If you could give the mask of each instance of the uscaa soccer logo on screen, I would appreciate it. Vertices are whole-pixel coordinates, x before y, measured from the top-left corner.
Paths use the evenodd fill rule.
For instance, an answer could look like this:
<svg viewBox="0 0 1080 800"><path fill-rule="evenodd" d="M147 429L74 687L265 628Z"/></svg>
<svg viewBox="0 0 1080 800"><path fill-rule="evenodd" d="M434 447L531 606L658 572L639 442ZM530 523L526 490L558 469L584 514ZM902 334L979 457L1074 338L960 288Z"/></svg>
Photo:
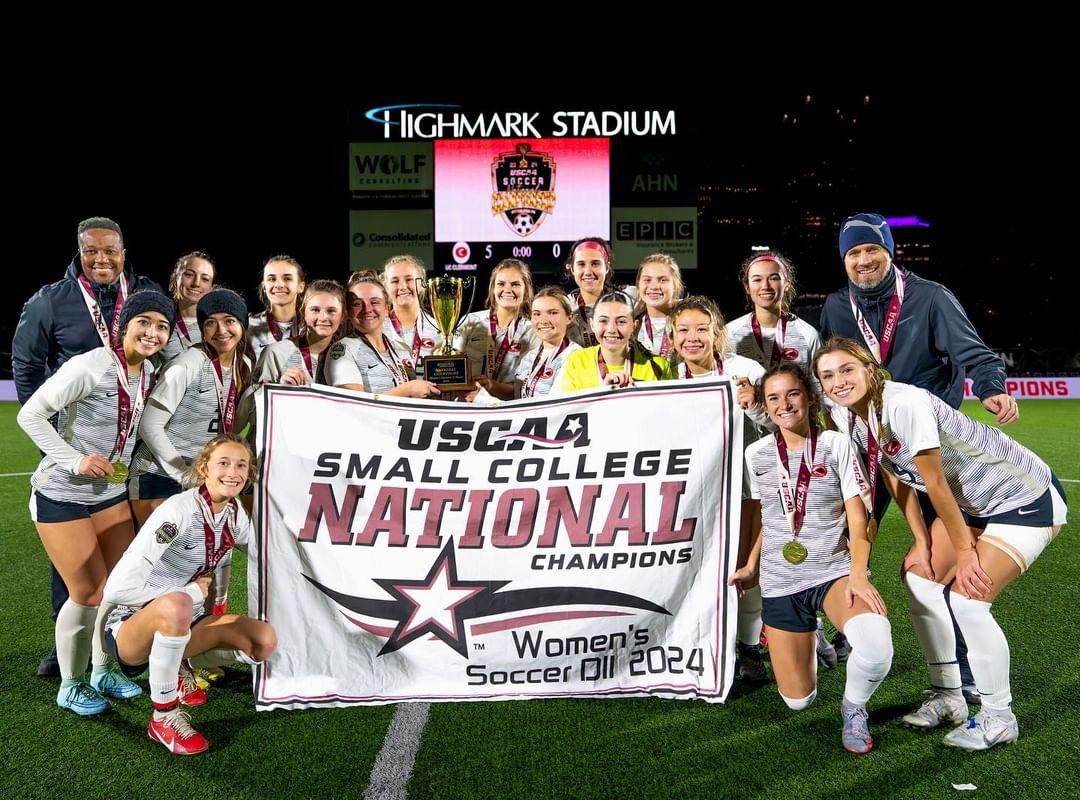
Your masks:
<svg viewBox="0 0 1080 800"><path fill-rule="evenodd" d="M553 212L556 200L555 191L556 165L554 158L549 153L535 152L527 142L516 145L515 152L497 154L492 163L492 213L499 215L513 232L523 238L533 234L549 213Z"/></svg>

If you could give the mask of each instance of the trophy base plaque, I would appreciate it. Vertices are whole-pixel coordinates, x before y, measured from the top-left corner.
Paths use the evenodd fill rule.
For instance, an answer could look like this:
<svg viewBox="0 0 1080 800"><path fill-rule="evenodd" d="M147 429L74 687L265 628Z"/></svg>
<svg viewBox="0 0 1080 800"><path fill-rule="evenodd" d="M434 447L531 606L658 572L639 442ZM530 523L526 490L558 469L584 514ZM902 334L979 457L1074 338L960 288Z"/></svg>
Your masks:
<svg viewBox="0 0 1080 800"><path fill-rule="evenodd" d="M471 378L468 357L462 353L452 355L429 355L424 358L421 365L422 379L437 385L441 391L470 391L476 388Z"/></svg>

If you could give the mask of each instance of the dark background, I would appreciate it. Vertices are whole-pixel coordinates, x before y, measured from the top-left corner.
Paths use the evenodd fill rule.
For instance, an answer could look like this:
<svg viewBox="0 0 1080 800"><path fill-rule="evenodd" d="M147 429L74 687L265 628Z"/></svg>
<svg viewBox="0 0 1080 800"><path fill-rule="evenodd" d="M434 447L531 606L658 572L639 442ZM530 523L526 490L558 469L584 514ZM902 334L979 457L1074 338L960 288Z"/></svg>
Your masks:
<svg viewBox="0 0 1080 800"><path fill-rule="evenodd" d="M681 185L702 211L698 270L686 274L690 289L714 295L729 316L745 310L735 273L751 242L773 243L793 258L803 293L810 299L845 284L835 239L839 221L852 212L871 210L890 216L915 214L929 223L930 260L915 271L954 290L989 345L996 349L1023 347L1036 371L1075 368L1077 337L1071 310L1076 283L1070 245L1075 228L1069 189L1074 160L1063 136L1068 98L1040 81L1013 84L973 80L961 84L839 91L719 89L710 96L561 92L554 96L411 92L316 94L299 85L230 92L178 88L136 96L108 87L47 100L29 94L18 103L8 162L9 213L5 230L9 281L0 316L0 373L9 375L9 344L23 302L41 285L59 279L75 251L75 226L84 216L108 215L122 226L129 265L163 283L178 255L197 248L212 254L222 283L252 295L265 257L282 251L297 257L312 277L345 278L349 261L347 142L358 132L376 140L382 130L361 120L367 108L402 102L454 102L468 112L525 110L582 109L676 108L679 127L678 141L627 142L628 149L664 151L693 186ZM816 236L806 237L801 222L809 217L821 220ZM612 193L616 206L639 200ZM641 198L641 205L660 205L656 198Z"/></svg>

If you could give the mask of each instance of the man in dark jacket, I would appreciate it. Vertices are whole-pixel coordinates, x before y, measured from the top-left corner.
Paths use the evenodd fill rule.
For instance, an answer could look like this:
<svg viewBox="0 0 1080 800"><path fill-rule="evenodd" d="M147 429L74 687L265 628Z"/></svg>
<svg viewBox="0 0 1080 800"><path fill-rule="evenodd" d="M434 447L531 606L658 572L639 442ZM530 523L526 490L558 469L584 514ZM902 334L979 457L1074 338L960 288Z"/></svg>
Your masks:
<svg viewBox="0 0 1080 800"><path fill-rule="evenodd" d="M840 336L864 343L895 380L924 388L956 409L964 398L964 377L972 378L974 393L1002 426L1019 418L1017 402L1006 393L1004 363L981 340L955 296L945 286L922 278L894 263L894 240L884 216L862 212L846 219L840 230L839 247L848 277L848 285L827 297L821 316L820 331L823 342L831 336ZM965 695L970 702L980 702L966 660L966 646L954 621L957 650ZM889 502L883 482L878 482L874 516L880 520ZM928 527L937 516L925 493L918 493ZM845 658L848 646L841 633L833 640L839 655Z"/></svg>
<svg viewBox="0 0 1080 800"><path fill-rule="evenodd" d="M103 217L92 217L79 223L77 230L78 252L69 265L64 279L41 288L24 306L12 342L12 368L19 402L24 404L49 376L70 358L110 343L117 338L120 313L125 298L132 292L145 289L161 290L157 284L146 278L136 276L131 268L125 266L126 253L120 228L113 220ZM68 597L67 589L56 570L52 568L52 603L54 619ZM59 670L54 649L39 665L38 674L44 676L59 676Z"/></svg>
<svg viewBox="0 0 1080 800"><path fill-rule="evenodd" d="M849 279L848 286L828 296L821 315L820 333L823 341L831 336L843 336L866 344L897 381L924 388L957 409L963 399L965 375L973 380L973 392L1002 425L1018 419L1017 402L1006 393L1004 363L981 340L955 296L944 286L920 277L893 264L894 240L883 216L865 213L848 218L840 230L840 250Z"/></svg>

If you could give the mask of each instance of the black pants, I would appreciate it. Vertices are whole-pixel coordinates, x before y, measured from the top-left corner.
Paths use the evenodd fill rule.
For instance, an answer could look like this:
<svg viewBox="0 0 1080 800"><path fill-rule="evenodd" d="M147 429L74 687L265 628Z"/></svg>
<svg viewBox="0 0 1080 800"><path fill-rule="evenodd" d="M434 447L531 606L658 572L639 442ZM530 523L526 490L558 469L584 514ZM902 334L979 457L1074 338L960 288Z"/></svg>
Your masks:
<svg viewBox="0 0 1080 800"><path fill-rule="evenodd" d="M55 621L62 607L69 598L69 592L62 578L54 566L50 563L51 583L51 593L52 619Z"/></svg>

